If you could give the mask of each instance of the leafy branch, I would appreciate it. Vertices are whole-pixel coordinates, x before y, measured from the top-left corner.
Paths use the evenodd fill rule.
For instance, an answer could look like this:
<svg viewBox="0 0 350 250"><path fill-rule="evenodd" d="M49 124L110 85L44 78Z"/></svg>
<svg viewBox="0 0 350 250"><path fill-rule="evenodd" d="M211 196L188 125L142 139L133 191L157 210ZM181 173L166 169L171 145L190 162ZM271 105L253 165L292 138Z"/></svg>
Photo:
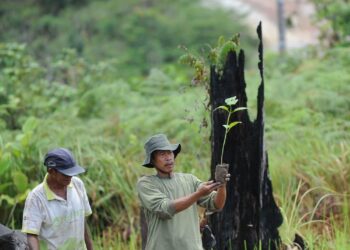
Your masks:
<svg viewBox="0 0 350 250"><path fill-rule="evenodd" d="M199 56L195 55L189 51L186 47L180 46L186 53L179 58L179 62L182 64L188 65L193 68L194 68L195 72L194 76L192 80L193 85L203 84L208 86L209 74L210 71L208 65L214 65L217 71L221 73L223 69L227 56L230 51L235 51L239 49L239 44L240 44L239 40L240 34L236 34L227 40L223 36L219 36L216 47L212 47L209 45L207 45L209 49L207 56Z"/></svg>

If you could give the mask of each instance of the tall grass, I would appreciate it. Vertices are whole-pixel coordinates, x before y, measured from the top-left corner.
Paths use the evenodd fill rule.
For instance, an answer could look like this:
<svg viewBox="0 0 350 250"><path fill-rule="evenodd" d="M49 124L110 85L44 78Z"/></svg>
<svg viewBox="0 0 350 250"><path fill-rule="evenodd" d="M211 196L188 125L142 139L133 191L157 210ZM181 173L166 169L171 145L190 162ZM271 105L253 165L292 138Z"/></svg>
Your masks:
<svg viewBox="0 0 350 250"><path fill-rule="evenodd" d="M350 245L349 241L343 240L349 229L349 212L348 207L350 190L349 186L350 178L350 144L348 119L350 114L349 109L349 99L348 82L350 74L340 69L350 64L349 58L340 55L338 50L327 52L325 57L316 59L294 55L289 58L289 63L283 62L275 70L268 65L269 74L267 79L266 108L267 117L266 134L270 163L270 171L275 195L284 217L284 223L281 227L280 231L283 241L287 244L292 244L295 232L304 237L310 249L348 249ZM273 58L269 63L274 62ZM288 68L284 68L287 64Z"/></svg>

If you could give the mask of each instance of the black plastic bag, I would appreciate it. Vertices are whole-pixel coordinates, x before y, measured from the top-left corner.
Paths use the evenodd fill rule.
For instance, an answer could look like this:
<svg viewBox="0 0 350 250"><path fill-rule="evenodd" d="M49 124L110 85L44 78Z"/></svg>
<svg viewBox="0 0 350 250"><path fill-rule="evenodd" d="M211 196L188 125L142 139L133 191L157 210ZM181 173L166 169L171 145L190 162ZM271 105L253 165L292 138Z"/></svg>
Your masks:
<svg viewBox="0 0 350 250"><path fill-rule="evenodd" d="M212 233L211 228L210 229L209 225L205 225L202 229L202 244L204 249L206 250L210 250L216 245L216 241L215 237Z"/></svg>

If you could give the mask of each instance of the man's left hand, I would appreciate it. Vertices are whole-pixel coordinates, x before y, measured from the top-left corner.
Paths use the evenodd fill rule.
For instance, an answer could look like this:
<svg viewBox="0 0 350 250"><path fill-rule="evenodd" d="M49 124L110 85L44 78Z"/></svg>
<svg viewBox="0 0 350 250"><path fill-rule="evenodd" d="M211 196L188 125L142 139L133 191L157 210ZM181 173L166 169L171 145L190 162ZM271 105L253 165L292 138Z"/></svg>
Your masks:
<svg viewBox="0 0 350 250"><path fill-rule="evenodd" d="M218 187L219 188L226 186L226 184L230 179L231 176L228 172L226 175L225 173L225 178L221 178L225 180L225 182L220 184Z"/></svg>

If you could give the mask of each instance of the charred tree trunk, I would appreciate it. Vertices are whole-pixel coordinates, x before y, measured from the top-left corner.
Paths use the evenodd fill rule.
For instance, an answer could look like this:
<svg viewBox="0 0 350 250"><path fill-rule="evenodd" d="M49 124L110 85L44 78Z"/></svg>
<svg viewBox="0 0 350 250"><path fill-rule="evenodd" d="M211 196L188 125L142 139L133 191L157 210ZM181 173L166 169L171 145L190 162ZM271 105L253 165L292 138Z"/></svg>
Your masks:
<svg viewBox="0 0 350 250"><path fill-rule="evenodd" d="M255 121L251 122L247 110L238 112L232 117L232 121L238 120L243 123L231 129L228 135L224 153L224 162L230 165L231 180L227 185L227 200L223 211L213 214L210 218L210 223L217 242L216 250L227 249L243 250L258 249L277 249L280 242L277 228L282 224L282 216L274 200L271 182L268 175L268 160L264 142L264 87L263 64L263 48L261 26L260 22L257 31L260 42L259 47L259 69L261 77L261 82L258 90L257 109L257 116ZM210 89L210 99L212 110L225 103L225 99L234 96L239 100L236 106L247 107L246 85L244 77L244 53L241 49L238 55L234 52L229 53L222 74L216 72L215 66L211 66ZM214 177L215 165L220 163L220 153L225 131L222 125L225 124L226 114L217 111L212 112L212 128L211 135L212 149L211 172Z"/></svg>

